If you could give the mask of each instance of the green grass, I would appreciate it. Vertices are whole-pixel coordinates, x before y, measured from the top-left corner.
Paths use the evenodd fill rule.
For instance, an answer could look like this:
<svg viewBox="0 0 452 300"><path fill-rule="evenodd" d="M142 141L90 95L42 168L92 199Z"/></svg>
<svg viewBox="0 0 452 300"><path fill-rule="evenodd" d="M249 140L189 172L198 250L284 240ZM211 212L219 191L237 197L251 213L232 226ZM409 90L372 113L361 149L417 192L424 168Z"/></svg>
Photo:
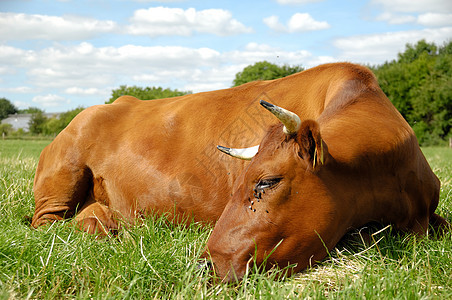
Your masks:
<svg viewBox="0 0 452 300"><path fill-rule="evenodd" d="M289 278L274 280L277 273L250 273L241 283L234 285L212 284L211 277L196 268L197 258L202 251L212 229L195 224L185 227L170 224L164 217L149 218L140 226L121 231L118 238L96 240L93 236L78 232L69 221L56 223L40 230L32 230L22 216L33 214L34 206L32 187L34 174L40 151L49 141L7 141L0 141L0 298L35 299L71 298L82 299L146 298L197 299L205 298L276 299L280 298L403 299L452 299L452 234L448 233L440 239L416 239L412 236L392 233L389 227L371 237L377 242L365 247L358 233L352 233L333 250L330 256L319 265ZM445 148L428 148L423 151L442 183L439 213L451 220L452 190L452 150Z"/></svg>

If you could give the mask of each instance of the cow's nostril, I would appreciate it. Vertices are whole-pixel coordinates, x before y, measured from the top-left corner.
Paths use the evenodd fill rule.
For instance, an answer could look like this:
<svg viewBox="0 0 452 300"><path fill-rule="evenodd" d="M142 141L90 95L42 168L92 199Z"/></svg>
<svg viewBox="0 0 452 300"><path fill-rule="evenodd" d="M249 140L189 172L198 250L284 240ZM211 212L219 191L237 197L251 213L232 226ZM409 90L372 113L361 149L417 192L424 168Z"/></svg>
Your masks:
<svg viewBox="0 0 452 300"><path fill-rule="evenodd" d="M201 271L207 272L212 271L213 267L213 265L211 261L207 259L205 259L198 261L197 268L198 269L203 270Z"/></svg>

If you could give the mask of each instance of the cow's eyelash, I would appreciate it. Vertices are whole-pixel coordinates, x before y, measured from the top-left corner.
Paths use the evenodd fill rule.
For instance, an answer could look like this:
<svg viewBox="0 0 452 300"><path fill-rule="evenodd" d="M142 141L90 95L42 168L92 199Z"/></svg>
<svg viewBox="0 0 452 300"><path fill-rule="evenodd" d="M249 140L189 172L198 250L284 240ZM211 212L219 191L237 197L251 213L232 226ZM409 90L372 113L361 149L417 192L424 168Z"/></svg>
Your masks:
<svg viewBox="0 0 452 300"><path fill-rule="evenodd" d="M256 189L261 190L271 188L277 185L282 179L281 177L273 177L275 178L261 179L256 185Z"/></svg>

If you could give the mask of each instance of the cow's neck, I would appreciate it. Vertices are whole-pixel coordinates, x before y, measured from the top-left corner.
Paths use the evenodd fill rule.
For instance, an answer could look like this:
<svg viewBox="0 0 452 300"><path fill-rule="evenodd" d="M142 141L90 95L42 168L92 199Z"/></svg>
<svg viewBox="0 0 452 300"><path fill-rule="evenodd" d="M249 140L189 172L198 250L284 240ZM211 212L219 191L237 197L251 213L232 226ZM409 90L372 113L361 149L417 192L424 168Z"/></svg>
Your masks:
<svg viewBox="0 0 452 300"><path fill-rule="evenodd" d="M395 224L397 229L406 225L413 214L410 204L410 200L404 189L405 182L403 181L409 171L404 162L394 163L398 158L396 153L384 154L373 153L364 155L348 162L333 161L329 167L328 173L331 178L328 183L334 200L337 206L337 211L341 214L340 218L344 221L345 230L347 231L353 228L358 228L370 222L379 222L383 224Z"/></svg>

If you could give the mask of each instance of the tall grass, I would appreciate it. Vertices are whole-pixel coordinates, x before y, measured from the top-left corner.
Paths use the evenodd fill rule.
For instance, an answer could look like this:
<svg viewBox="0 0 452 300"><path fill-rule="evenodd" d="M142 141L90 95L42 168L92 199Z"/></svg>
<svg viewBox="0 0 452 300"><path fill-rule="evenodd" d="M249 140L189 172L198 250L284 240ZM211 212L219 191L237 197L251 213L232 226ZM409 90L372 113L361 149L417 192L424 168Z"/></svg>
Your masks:
<svg viewBox="0 0 452 300"><path fill-rule="evenodd" d="M279 272L250 272L242 282L234 285L212 284L210 275L197 268L197 258L202 251L212 228L194 224L187 227L170 224L163 216L146 219L140 226L122 230L117 238L99 239L76 230L70 221L59 222L39 230L30 229L24 216L33 214L34 206L32 183L40 151L49 141L8 141L0 141L0 299L39 299L69 298L84 299L114 299L169 298L173 299L234 298L246 299L265 298L298 298L389 299L452 298L452 234L448 233L439 239L429 238L420 239L392 232L391 227L387 227L380 231L369 229L371 243L364 243L359 232L350 233L330 254L321 264L288 278L274 280ZM450 220L452 199L452 150L445 148L428 148L423 151L442 183L439 213Z"/></svg>

